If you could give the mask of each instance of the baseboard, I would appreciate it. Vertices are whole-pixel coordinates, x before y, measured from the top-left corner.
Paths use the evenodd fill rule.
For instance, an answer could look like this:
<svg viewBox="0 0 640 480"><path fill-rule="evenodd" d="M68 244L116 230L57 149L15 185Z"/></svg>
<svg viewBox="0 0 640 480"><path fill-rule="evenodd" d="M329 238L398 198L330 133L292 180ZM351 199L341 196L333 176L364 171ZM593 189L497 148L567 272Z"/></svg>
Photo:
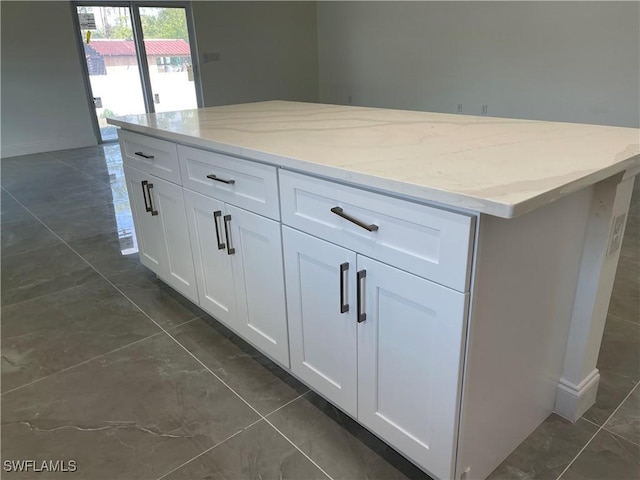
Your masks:
<svg viewBox="0 0 640 480"><path fill-rule="evenodd" d="M557 386L554 412L570 421L575 422L595 403L600 376L598 370L594 369L589 376L578 385L576 385L562 378Z"/></svg>
<svg viewBox="0 0 640 480"><path fill-rule="evenodd" d="M0 158L7 158L17 156L61 150L86 147L98 145L95 136L87 136L83 137L63 138L48 141L24 144L10 145L2 144Z"/></svg>

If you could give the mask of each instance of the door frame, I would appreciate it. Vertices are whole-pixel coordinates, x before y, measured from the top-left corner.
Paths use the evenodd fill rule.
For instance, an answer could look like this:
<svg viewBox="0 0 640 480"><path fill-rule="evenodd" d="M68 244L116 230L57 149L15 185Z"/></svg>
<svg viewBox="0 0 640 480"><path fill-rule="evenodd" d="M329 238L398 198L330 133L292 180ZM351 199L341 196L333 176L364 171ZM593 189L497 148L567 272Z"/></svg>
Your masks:
<svg viewBox="0 0 640 480"><path fill-rule="evenodd" d="M166 1L160 0L154 1L92 0L76 0L70 2L70 5L77 43L78 52L82 67L82 72L88 104L90 109L94 132L98 144L115 142L116 140L103 141L94 101L94 97L89 76L87 63L82 42L83 42L77 11L77 7L125 7L129 9L132 25L133 40L135 44L142 90L146 113L155 113L155 107L143 34L139 8L141 7L174 8L184 8L185 10L194 80L194 86L196 95L197 109L204 106L194 21L194 18L191 1Z"/></svg>

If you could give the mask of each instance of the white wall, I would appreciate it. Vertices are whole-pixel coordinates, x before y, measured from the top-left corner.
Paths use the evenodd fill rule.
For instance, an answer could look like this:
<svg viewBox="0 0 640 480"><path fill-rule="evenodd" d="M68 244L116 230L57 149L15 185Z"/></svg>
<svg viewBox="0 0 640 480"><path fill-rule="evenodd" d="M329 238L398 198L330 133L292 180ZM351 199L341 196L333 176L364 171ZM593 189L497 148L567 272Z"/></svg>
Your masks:
<svg viewBox="0 0 640 480"><path fill-rule="evenodd" d="M321 102L346 104L350 95L354 104L360 105L446 112L456 112L458 104L463 104L463 113L480 114L482 105L488 104L488 115L640 127L640 3L633 2L318 2L319 89Z"/></svg>
<svg viewBox="0 0 640 480"><path fill-rule="evenodd" d="M81 65L72 20L70 2L24 2L2 1L0 5L1 25L1 149L3 157L93 145L97 143L93 127L82 75Z"/></svg>
<svg viewBox="0 0 640 480"><path fill-rule="evenodd" d="M318 70L316 16L316 2L208 2L198 1L193 3L193 8L205 107L209 106L277 99L315 102L318 97ZM220 61L204 63L204 53L220 53Z"/></svg>

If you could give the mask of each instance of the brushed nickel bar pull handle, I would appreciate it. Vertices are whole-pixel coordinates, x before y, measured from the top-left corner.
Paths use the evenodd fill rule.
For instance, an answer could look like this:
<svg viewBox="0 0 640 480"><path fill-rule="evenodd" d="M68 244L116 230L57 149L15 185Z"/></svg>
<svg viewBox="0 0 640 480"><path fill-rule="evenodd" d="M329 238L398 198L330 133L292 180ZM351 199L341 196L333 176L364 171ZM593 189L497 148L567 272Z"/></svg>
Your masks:
<svg viewBox="0 0 640 480"><path fill-rule="evenodd" d="M225 215L223 218L225 226L225 233L226 243L228 255L231 255L235 253L235 248L231 247L230 234L230 229L231 215Z"/></svg>
<svg viewBox="0 0 640 480"><path fill-rule="evenodd" d="M357 272L357 322L360 323L364 322L366 319L366 314L364 306L362 305L364 294L363 280L366 278L366 270L362 270Z"/></svg>
<svg viewBox="0 0 640 480"><path fill-rule="evenodd" d="M331 212L349 221L370 232L377 231L379 227L374 224L367 224L351 216L344 212L342 208L338 206L331 208Z"/></svg>
<svg viewBox="0 0 640 480"><path fill-rule="evenodd" d="M345 272L348 272L349 268L349 263L345 262L340 265L340 313L345 313L349 311L349 304L344 302L345 291L345 287L344 283Z"/></svg>
<svg viewBox="0 0 640 480"><path fill-rule="evenodd" d="M217 181L227 184L231 184L231 185L235 184L235 180L231 179L224 179L220 178L213 174L206 175L207 178Z"/></svg>
<svg viewBox="0 0 640 480"><path fill-rule="evenodd" d="M141 181L142 190L143 192L143 196L145 207L145 211L147 212L151 212L152 208L149 206L147 198L147 192L146 188L148 184L148 181L144 180L146 181Z"/></svg>
<svg viewBox="0 0 640 480"><path fill-rule="evenodd" d="M226 245L220 241L220 235L219 228L218 219L222 214L221 210L213 211L216 236L217 244L219 250L222 250L226 248Z"/></svg>
<svg viewBox="0 0 640 480"><path fill-rule="evenodd" d="M153 184L152 183L148 183L147 186L147 190L149 197L149 201L150 209L152 216L154 216L158 215L158 211L153 208L153 206L151 190L153 188Z"/></svg>
<svg viewBox="0 0 640 480"><path fill-rule="evenodd" d="M154 159L154 156L152 155L146 155L141 151L139 152L135 152L135 155L142 157L146 159Z"/></svg>

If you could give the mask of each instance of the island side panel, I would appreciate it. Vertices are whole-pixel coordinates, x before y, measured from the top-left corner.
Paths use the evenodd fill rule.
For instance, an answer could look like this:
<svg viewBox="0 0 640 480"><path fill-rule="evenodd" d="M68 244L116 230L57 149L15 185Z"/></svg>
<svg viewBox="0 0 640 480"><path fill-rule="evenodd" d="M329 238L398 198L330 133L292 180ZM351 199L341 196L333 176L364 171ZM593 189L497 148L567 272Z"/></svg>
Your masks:
<svg viewBox="0 0 640 480"><path fill-rule="evenodd" d="M514 219L505 219L484 215L480 218L465 366L456 478L479 479L487 477L553 410L557 386L563 371L564 354L569 329L593 190L589 187L533 212Z"/></svg>
<svg viewBox="0 0 640 480"><path fill-rule="evenodd" d="M628 172L626 176L621 173L595 185L591 204L589 220L587 229L564 364L564 371L558 387L554 411L572 421L577 421L595 402L600 373L596 367L623 238L635 179L634 172Z"/></svg>

